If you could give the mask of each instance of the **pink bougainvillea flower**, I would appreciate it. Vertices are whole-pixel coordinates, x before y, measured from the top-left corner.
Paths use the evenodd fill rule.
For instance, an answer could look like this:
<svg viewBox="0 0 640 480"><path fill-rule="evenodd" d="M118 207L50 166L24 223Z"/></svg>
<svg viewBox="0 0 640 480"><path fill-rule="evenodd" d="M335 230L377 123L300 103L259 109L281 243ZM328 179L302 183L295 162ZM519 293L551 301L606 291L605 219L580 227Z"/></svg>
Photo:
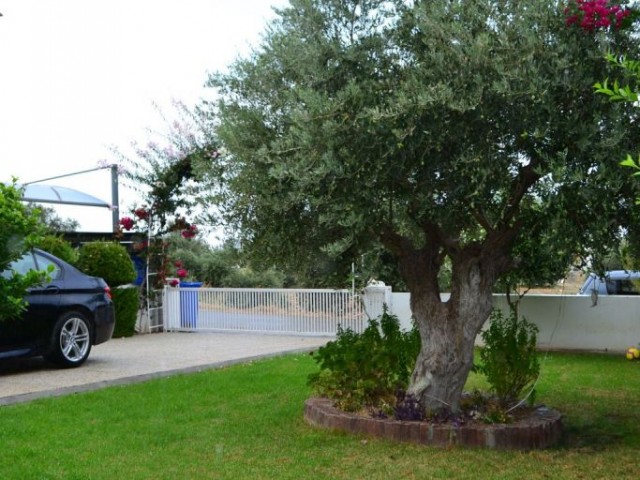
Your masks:
<svg viewBox="0 0 640 480"><path fill-rule="evenodd" d="M566 26L570 26L575 24L587 32L593 32L598 29L607 29L611 27L618 29L624 27L624 20L631 14L631 10L618 5L610 5L608 0L575 0L564 10Z"/></svg>
<svg viewBox="0 0 640 480"><path fill-rule="evenodd" d="M182 230L181 234L183 238L188 239L194 238L198 232L197 226L195 224L191 224L187 229Z"/></svg>
<svg viewBox="0 0 640 480"><path fill-rule="evenodd" d="M141 207L139 208L137 208L134 212L135 215L142 220L145 220L149 218L149 213L145 208Z"/></svg>
<svg viewBox="0 0 640 480"><path fill-rule="evenodd" d="M124 229L128 231L132 229L135 223L133 219L129 217L122 217L119 222L119 223Z"/></svg>
<svg viewBox="0 0 640 480"><path fill-rule="evenodd" d="M179 268L178 270L177 268L176 274L178 277L182 279L188 276L188 272L187 270L183 268Z"/></svg>

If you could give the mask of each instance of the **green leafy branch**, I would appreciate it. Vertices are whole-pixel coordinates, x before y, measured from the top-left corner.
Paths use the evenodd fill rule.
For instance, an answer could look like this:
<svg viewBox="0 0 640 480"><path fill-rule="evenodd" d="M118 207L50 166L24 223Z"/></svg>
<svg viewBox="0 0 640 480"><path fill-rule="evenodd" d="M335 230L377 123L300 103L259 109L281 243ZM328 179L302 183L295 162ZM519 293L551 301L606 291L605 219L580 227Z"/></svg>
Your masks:
<svg viewBox="0 0 640 480"><path fill-rule="evenodd" d="M617 56L613 53L609 53L604 57L613 67L622 70L624 77L631 81L623 85L616 79L611 86L608 78L601 82L594 83L594 88L596 93L606 95L612 101L636 102L638 99L638 94L637 87L640 80L640 61L636 60L628 59L624 56Z"/></svg>
<svg viewBox="0 0 640 480"><path fill-rule="evenodd" d="M610 101L620 101L628 103L637 103L639 98L638 87L640 80L640 61L628 59L624 56L617 56L612 53L608 53L605 58L611 65L622 70L625 78L631 80L622 86L618 80L614 80L613 85L609 85L609 79L594 84L595 93L606 95ZM626 158L619 163L620 166L631 168L636 171L631 176L640 176L640 155L636 161L629 153ZM636 198L635 204L640 206L640 198Z"/></svg>
<svg viewBox="0 0 640 480"><path fill-rule="evenodd" d="M629 85L620 86L619 82L615 80L612 86L609 86L607 78L602 83L598 82L594 84L595 92L602 94L607 95L611 101L615 101L636 102L638 99L638 93L632 89Z"/></svg>

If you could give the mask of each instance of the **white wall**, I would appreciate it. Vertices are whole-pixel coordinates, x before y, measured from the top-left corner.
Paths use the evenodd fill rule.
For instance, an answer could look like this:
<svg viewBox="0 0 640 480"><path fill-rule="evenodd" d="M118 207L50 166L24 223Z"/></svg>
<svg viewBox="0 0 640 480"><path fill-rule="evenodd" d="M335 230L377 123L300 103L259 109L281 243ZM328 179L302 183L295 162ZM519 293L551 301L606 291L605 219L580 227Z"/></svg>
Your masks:
<svg viewBox="0 0 640 480"><path fill-rule="evenodd" d="M572 350L609 351L620 352L631 346L637 346L640 342L640 297L628 296L600 296L593 307L591 297L574 295L527 295L520 301L520 314L539 327L538 346L542 348ZM411 328L411 313L408 293L392 293L390 311L398 317L403 328ZM494 304L506 312L507 306L504 295L494 295Z"/></svg>
<svg viewBox="0 0 640 480"><path fill-rule="evenodd" d="M412 325L412 314L410 306L410 293L399 293L393 292L391 296L391 304L389 307L390 312L398 317L402 329L407 330L411 329Z"/></svg>

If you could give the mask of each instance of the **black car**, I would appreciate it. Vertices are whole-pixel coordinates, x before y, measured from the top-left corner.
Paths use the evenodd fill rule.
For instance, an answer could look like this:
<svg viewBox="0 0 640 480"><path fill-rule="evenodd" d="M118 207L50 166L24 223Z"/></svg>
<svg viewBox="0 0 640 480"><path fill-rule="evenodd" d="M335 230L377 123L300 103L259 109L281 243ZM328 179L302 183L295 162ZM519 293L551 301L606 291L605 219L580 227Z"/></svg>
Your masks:
<svg viewBox="0 0 640 480"><path fill-rule="evenodd" d="M4 358L24 356L42 356L62 367L77 367L84 363L89 355L92 346L108 341L112 336L115 325L114 310L109 288L103 279L86 275L68 263L48 253L38 249L33 249L11 265L10 269L1 273L4 277L10 277L12 270L23 274L32 269L49 272L50 281L29 289L27 297L28 307L20 318L0 321L0 359Z"/></svg>

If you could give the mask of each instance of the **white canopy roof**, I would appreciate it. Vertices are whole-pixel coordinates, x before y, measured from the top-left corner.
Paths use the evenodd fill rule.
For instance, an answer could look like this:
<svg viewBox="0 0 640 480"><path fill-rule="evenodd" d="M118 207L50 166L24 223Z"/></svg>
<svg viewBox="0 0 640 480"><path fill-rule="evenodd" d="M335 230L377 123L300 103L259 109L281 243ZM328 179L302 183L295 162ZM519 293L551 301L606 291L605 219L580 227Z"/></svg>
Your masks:
<svg viewBox="0 0 640 480"><path fill-rule="evenodd" d="M24 190L23 197L24 201L43 203L50 203L70 205L77 205L112 208L112 205L98 198L80 191L65 187L51 185L37 184L29 184L23 186Z"/></svg>

